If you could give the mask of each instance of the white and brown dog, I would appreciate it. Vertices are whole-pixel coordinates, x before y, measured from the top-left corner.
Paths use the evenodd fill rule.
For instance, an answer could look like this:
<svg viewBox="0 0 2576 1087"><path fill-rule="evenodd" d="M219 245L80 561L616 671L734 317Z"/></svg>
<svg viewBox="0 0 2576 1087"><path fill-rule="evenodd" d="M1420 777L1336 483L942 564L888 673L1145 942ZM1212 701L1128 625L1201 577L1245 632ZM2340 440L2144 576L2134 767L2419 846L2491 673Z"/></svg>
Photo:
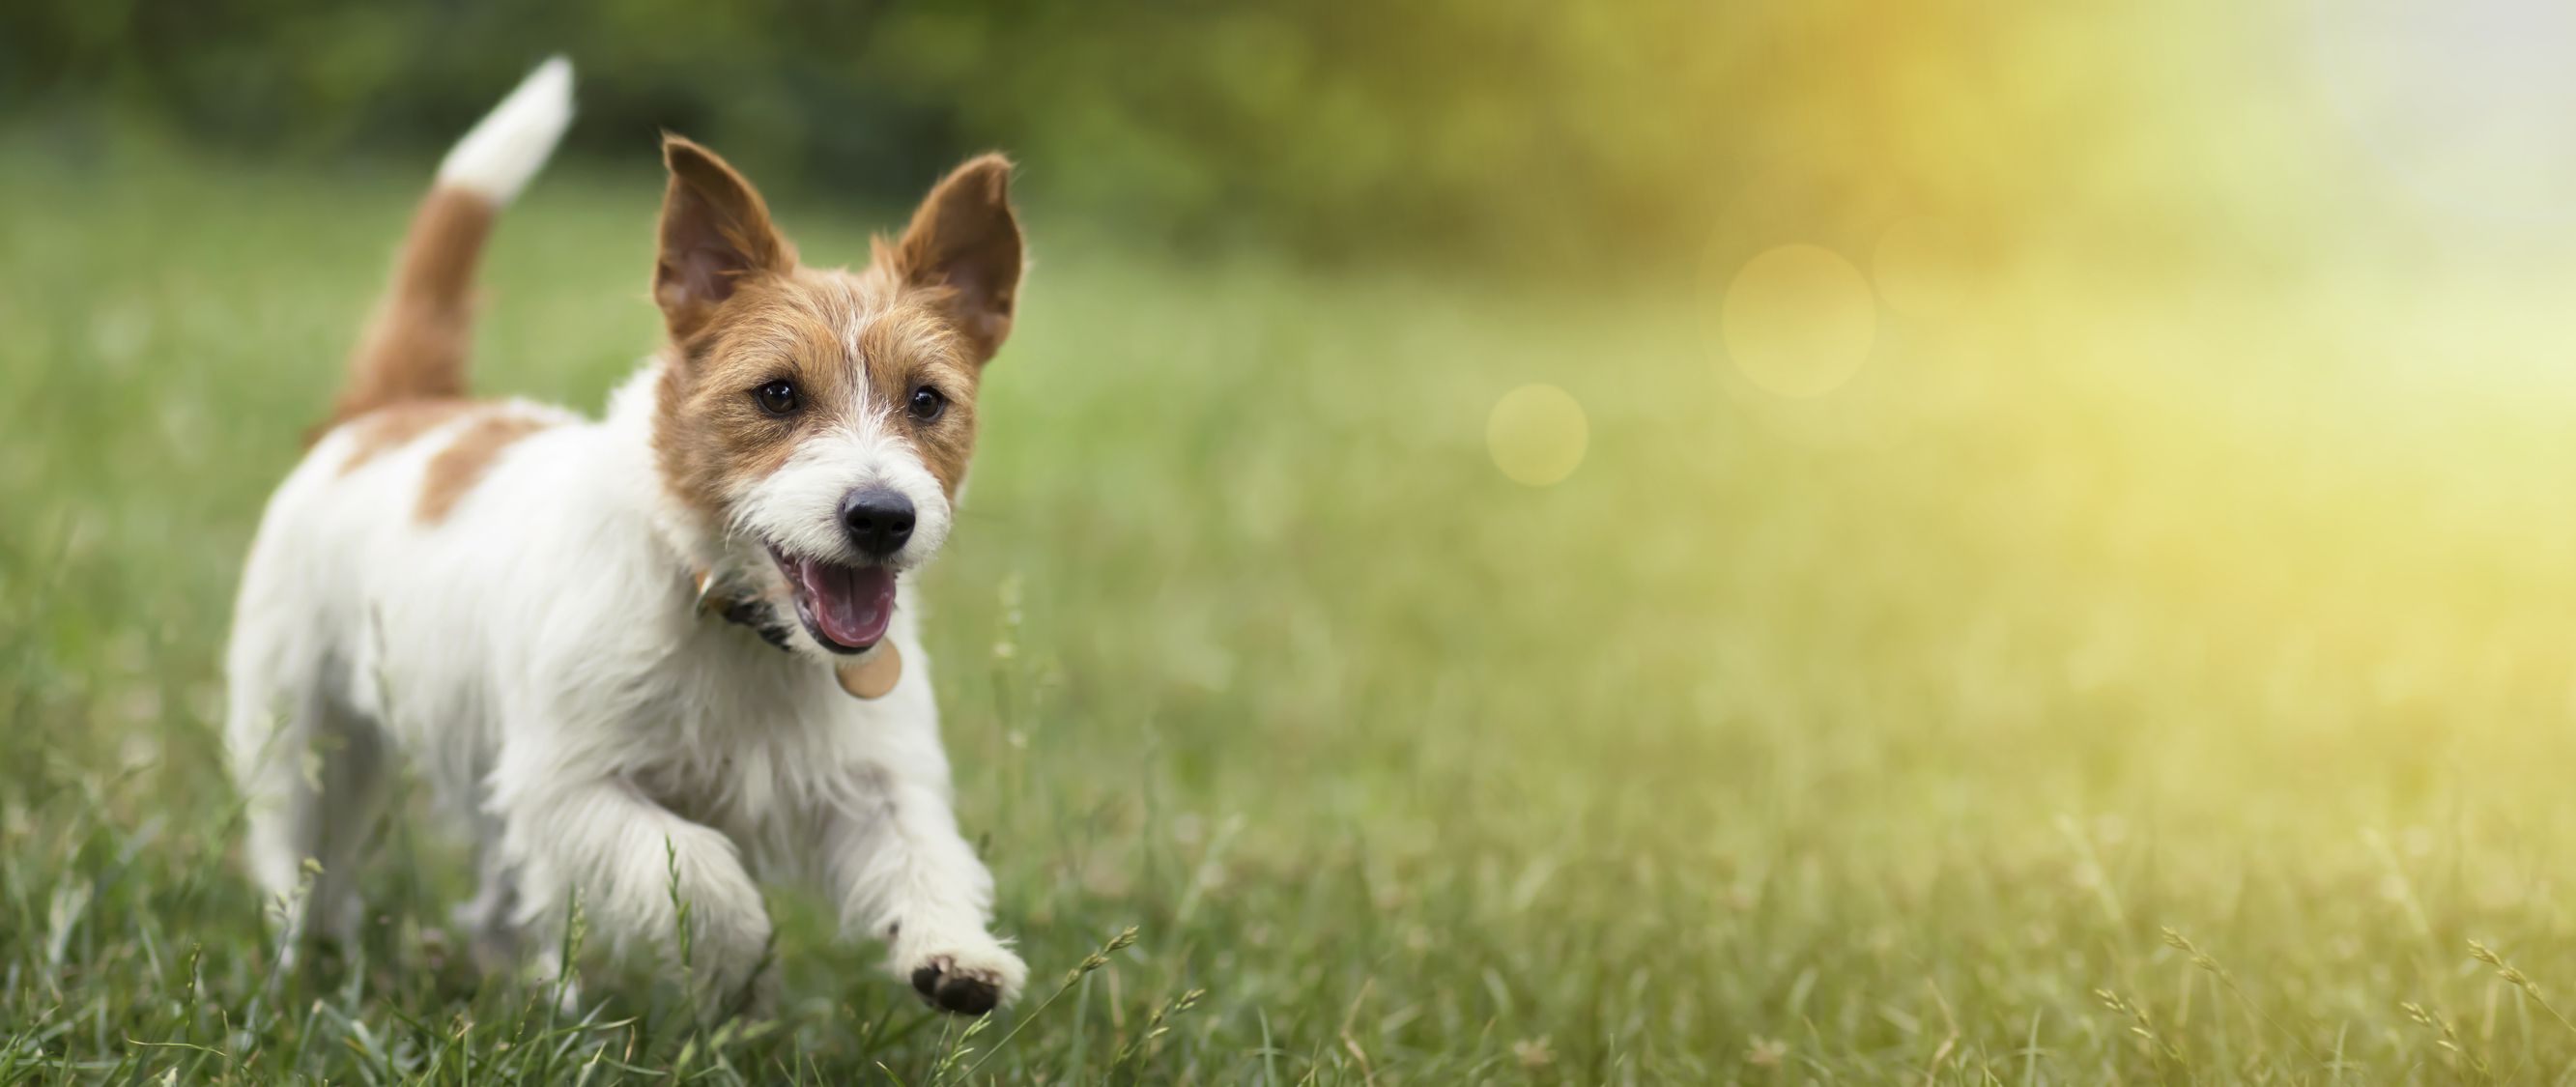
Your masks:
<svg viewBox="0 0 2576 1087"><path fill-rule="evenodd" d="M680 961L707 1007L734 1007L768 989L771 931L759 881L800 878L825 890L847 934L887 941L892 969L941 1009L978 1014L1017 995L1026 967L988 931L992 879L957 828L914 598L914 576L949 536L974 439L977 383L1010 327L1024 256L1002 157L978 157L937 183L898 242L876 245L863 270L805 267L751 185L711 151L675 136L662 143L669 172L653 285L669 344L613 395L603 420L524 402L468 400L464 381L471 272L494 217L546 159L572 114L570 67L549 60L450 152L412 226L389 291L327 428L271 499L248 560L229 647L229 743L249 811L249 867L286 908L289 936L351 937L363 914L354 878L398 755L409 758L477 840L482 891L458 912L484 952L519 955L541 977L575 898L593 930Z"/></svg>

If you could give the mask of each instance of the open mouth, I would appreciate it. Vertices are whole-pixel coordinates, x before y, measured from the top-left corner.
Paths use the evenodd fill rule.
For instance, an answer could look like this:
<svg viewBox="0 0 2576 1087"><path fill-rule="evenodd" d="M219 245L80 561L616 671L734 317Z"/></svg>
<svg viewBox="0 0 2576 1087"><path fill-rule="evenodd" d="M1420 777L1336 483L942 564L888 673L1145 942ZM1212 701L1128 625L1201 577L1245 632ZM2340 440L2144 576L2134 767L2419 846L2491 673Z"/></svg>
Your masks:
<svg viewBox="0 0 2576 1087"><path fill-rule="evenodd" d="M877 565L849 566L789 555L772 545L770 552L791 584L796 610L808 632L827 649L848 655L864 652L882 639L890 624L896 596L896 581L893 570Z"/></svg>

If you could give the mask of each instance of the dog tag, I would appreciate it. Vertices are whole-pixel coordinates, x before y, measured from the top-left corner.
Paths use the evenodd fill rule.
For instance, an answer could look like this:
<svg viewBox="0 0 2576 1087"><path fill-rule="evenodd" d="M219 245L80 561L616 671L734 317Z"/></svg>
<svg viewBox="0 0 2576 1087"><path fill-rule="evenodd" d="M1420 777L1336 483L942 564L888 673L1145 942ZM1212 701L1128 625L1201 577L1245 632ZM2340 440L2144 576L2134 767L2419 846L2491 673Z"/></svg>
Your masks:
<svg viewBox="0 0 2576 1087"><path fill-rule="evenodd" d="M837 670L838 682L848 694L864 700L878 699L891 692L901 679L901 659L895 643L888 641L880 645L878 652L863 661L842 665Z"/></svg>

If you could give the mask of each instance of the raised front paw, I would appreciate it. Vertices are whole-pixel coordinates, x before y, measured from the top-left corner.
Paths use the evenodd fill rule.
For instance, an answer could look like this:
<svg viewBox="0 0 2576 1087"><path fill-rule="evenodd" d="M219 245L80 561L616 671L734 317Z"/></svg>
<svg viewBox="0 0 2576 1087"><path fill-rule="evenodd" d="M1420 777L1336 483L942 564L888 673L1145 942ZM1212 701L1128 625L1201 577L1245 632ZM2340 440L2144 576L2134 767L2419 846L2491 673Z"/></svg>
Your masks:
<svg viewBox="0 0 2576 1087"><path fill-rule="evenodd" d="M939 1010L957 1014L981 1015L1018 998L1027 972L1023 961L995 942L978 948L950 948L919 955L905 972L917 993Z"/></svg>

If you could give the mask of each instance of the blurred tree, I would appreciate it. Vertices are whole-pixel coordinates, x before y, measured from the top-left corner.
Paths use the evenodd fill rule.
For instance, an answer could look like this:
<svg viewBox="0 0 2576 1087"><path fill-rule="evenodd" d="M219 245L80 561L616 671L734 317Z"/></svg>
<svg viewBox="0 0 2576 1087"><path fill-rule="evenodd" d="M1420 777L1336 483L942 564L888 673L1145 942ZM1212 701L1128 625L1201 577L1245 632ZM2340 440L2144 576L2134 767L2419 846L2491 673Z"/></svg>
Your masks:
<svg viewBox="0 0 2576 1087"><path fill-rule="evenodd" d="M1722 5L1686 0L1250 0L1152 0L904 2L900 0L570 0L541 4L453 0L15 0L0 8L0 91L8 111L151 126L226 146L305 154L444 144L536 58L560 50L579 66L583 115L572 146L631 158L658 127L686 131L756 165L764 179L869 202L909 199L945 164L982 147L1008 147L1026 163L1037 198L1098 213L1148 241L1208 245L1250 240L1328 258L1406 256L1594 270L1699 254L1731 205L1755 200L1765 229L1826 240L1880 223L1916 181L1883 161L1904 139L1884 118L1933 107L1885 76L1907 39L1968 0L1923 5ZM1935 47L1975 44L1956 30L1924 37Z"/></svg>

